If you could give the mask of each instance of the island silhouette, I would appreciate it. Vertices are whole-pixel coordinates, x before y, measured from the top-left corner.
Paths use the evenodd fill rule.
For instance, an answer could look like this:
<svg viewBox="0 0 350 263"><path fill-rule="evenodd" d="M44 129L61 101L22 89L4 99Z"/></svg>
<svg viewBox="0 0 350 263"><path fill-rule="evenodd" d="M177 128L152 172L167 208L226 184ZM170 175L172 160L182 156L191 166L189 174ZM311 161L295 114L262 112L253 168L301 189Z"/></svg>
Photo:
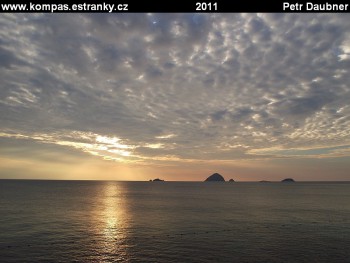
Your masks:
<svg viewBox="0 0 350 263"><path fill-rule="evenodd" d="M225 182L225 180L223 176L218 173L215 173L213 174L206 179L205 182Z"/></svg>
<svg viewBox="0 0 350 263"><path fill-rule="evenodd" d="M157 178L153 180L152 179L148 181L159 182L163 182L164 180Z"/></svg>
<svg viewBox="0 0 350 263"><path fill-rule="evenodd" d="M295 180L291 178L288 178L284 179L280 182L284 183L288 183L295 182Z"/></svg>

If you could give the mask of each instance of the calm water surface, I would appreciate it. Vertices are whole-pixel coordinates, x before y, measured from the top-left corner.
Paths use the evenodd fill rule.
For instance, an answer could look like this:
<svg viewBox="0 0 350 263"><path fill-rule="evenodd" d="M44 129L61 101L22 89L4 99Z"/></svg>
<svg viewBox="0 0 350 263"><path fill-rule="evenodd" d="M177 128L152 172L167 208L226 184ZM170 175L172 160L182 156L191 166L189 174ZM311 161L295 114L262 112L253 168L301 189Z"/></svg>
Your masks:
<svg viewBox="0 0 350 263"><path fill-rule="evenodd" d="M206 183L158 182L48 181L0 180L0 262L350 262L350 184L344 183Z"/></svg>

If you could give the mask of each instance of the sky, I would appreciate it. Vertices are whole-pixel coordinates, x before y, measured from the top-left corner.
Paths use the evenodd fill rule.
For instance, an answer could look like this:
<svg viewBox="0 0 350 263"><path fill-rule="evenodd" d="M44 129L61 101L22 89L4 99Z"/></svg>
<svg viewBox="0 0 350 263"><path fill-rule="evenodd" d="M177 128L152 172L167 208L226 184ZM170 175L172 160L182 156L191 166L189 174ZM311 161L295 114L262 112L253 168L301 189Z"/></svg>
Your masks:
<svg viewBox="0 0 350 263"><path fill-rule="evenodd" d="M250 14L230 13L116 14L1 14L0 22L0 178L31 179L146 180L160 178L170 181L200 181L217 171L227 180L231 178L237 181L281 180L289 176L299 181L323 180L327 181L350 180L350 14Z"/></svg>

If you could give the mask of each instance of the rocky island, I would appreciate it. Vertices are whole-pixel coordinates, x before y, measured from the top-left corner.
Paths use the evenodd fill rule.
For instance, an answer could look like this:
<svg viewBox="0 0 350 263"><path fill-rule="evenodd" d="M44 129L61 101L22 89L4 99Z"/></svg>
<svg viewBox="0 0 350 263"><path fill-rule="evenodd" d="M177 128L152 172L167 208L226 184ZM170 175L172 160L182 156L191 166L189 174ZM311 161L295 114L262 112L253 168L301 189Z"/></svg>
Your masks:
<svg viewBox="0 0 350 263"><path fill-rule="evenodd" d="M285 178L287 179L284 179L280 182L285 183L291 183L295 182L294 179L290 178Z"/></svg>
<svg viewBox="0 0 350 263"><path fill-rule="evenodd" d="M157 178L153 180L149 180L151 181L156 182L163 182L164 180Z"/></svg>
<svg viewBox="0 0 350 263"><path fill-rule="evenodd" d="M205 182L225 182L225 180L222 175L218 174L219 173L215 173L213 174L206 179Z"/></svg>

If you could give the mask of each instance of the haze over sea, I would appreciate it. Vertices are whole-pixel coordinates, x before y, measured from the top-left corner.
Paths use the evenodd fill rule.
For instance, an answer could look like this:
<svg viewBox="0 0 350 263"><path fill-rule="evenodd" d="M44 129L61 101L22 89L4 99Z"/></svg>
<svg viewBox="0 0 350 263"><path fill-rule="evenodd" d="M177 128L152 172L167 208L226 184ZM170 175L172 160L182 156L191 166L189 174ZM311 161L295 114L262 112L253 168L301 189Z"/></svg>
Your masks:
<svg viewBox="0 0 350 263"><path fill-rule="evenodd" d="M7 262L309 262L350 262L350 184L327 182L261 183L145 182L78 181L0 180L0 262Z"/></svg>

